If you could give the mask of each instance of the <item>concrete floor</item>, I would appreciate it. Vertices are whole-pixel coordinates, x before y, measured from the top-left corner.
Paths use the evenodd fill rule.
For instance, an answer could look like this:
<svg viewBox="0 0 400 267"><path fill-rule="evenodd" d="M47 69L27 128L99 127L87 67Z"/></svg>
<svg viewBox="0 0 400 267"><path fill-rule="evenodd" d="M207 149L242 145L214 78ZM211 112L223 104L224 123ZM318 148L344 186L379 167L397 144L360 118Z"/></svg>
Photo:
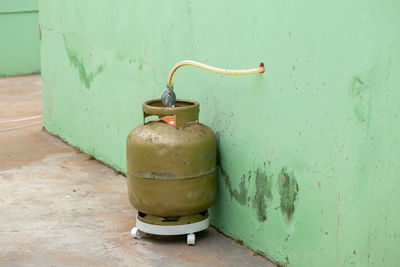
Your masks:
<svg viewBox="0 0 400 267"><path fill-rule="evenodd" d="M59 139L43 131L40 123L30 127L0 133L0 266L276 266L249 249L222 235L211 228L196 235L196 246L186 246L186 236L162 237L147 235L141 240L131 238L129 232L135 224L134 218L136 211L130 205L128 201L125 177L116 173L111 169L79 152ZM8 120L41 114L41 80L39 75L0 79L0 122ZM0 124L0 129L14 127L41 120L37 119L26 122Z"/></svg>

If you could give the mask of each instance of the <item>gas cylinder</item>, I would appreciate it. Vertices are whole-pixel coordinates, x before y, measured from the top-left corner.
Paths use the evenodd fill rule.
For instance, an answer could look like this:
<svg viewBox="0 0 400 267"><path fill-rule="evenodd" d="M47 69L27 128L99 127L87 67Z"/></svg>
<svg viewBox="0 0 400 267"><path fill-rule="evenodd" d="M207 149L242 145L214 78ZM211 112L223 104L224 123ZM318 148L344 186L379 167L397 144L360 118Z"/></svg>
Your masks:
<svg viewBox="0 0 400 267"><path fill-rule="evenodd" d="M177 99L173 107L165 107L160 99L146 101L142 106L144 123L138 126L129 133L126 144L127 160L127 171L128 193L131 205L139 211L139 219L152 218L147 222L155 224L161 224L183 216L187 218L195 218L197 214L205 215L208 209L214 202L217 194L216 171L216 137L213 131L207 126L199 122L199 102ZM146 122L146 117L154 115L158 116L158 120ZM180 223L190 223L190 219Z"/></svg>

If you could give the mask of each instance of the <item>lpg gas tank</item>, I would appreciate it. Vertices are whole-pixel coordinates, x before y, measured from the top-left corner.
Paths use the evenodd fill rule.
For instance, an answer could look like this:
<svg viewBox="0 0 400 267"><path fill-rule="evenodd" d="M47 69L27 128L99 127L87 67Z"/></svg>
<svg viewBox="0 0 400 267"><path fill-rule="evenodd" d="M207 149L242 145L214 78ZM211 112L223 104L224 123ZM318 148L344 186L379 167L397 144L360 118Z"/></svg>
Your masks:
<svg viewBox="0 0 400 267"><path fill-rule="evenodd" d="M158 116L159 120L148 122L138 126L130 132L127 138L127 170L129 199L132 206L142 213L163 217L171 217L191 215L206 211L216 199L217 192L216 175L216 137L214 133L209 127L198 122L199 116L199 103L195 101L177 100L174 107L165 107L159 99L145 102L142 106L145 123L146 117L154 115Z"/></svg>

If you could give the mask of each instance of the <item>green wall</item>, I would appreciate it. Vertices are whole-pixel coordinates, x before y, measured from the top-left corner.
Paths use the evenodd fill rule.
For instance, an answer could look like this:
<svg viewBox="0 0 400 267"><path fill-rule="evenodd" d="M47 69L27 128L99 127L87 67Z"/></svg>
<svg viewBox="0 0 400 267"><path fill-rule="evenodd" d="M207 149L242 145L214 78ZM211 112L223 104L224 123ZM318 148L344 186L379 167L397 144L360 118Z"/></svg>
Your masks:
<svg viewBox="0 0 400 267"><path fill-rule="evenodd" d="M38 0L0 0L0 77L5 76L12 76L26 74L36 73L40 72L40 38L38 16Z"/></svg>
<svg viewBox="0 0 400 267"><path fill-rule="evenodd" d="M221 67L234 68L257 67L261 60L266 64L266 74L250 76L224 76L189 67L181 68L174 77L175 89L179 98L198 100L201 105L201 120L216 132L219 140L220 170L218 179L219 197L211 211L213 226L272 259L291 266L396 266L400 261L400 70L400 3L396 1L280 1L264 0L244 1L212 0L194 1L127 1L60 1L40 0L40 22L42 30L42 72L45 128L75 146L118 170L125 171L125 138L131 129L142 122L141 103L160 96L165 89L169 70L178 60L191 59Z"/></svg>

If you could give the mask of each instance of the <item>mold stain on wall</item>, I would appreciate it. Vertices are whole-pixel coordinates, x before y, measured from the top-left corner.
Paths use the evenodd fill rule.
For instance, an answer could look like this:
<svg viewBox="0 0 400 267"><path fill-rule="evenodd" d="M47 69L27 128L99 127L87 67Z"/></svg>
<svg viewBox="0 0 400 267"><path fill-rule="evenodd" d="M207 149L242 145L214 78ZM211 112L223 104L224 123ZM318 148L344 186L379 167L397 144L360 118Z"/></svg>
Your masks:
<svg viewBox="0 0 400 267"><path fill-rule="evenodd" d="M273 196L271 191L272 185L272 179L273 175L268 175L265 170L258 168L255 172L255 180L256 192L252 201L253 207L256 211L258 221L262 222L266 221L267 217L267 200L271 200ZM265 168L265 163L264 166Z"/></svg>
<svg viewBox="0 0 400 267"><path fill-rule="evenodd" d="M266 165L264 162L264 170L259 168L254 172L255 180L255 185L256 191L252 199L248 194L248 190L246 186L246 177L247 179L247 184L250 184L252 176L252 171L248 171L247 174L243 174L240 178L239 186L239 190L235 189L232 185L230 176L223 166L222 161L220 149L220 133L217 132L217 166L219 167L220 171L223 181L227 187L230 197L236 200L239 204L243 206L247 204L247 203L251 204L255 211L259 222L263 222L267 220L267 201L273 199L272 190L272 182L273 174L267 175Z"/></svg>
<svg viewBox="0 0 400 267"><path fill-rule="evenodd" d="M299 189L298 184L294 175L293 172L288 172L287 167L282 168L282 169L278 179L278 183L280 198L280 207L282 215L285 217L287 223L291 222L295 209L295 202Z"/></svg>
<svg viewBox="0 0 400 267"><path fill-rule="evenodd" d="M233 197L239 204L244 205L247 203L247 197L248 191L245 184L246 176L244 175L241 176L239 186L239 190L232 188L232 186L229 175L228 174L220 164L220 170L224 181L228 188L231 198Z"/></svg>
<svg viewBox="0 0 400 267"><path fill-rule="evenodd" d="M246 176L242 174L239 185L239 190L233 188L231 183L231 179L229 175L222 165L222 160L220 151L219 147L220 147L219 141L220 139L220 135L217 131L216 135L217 137L217 166L219 167L223 180L227 187L229 191L230 196L236 200L240 205L246 205L247 201L248 190L247 189L245 184L246 180Z"/></svg>
<svg viewBox="0 0 400 267"><path fill-rule="evenodd" d="M95 70L89 73L88 72L82 60L79 59L76 52L68 46L68 44L65 36L63 33L64 46L71 64L73 66L78 70L80 81L84 84L87 89L90 89L91 84L96 76L104 70L104 66L103 65L99 65Z"/></svg>

